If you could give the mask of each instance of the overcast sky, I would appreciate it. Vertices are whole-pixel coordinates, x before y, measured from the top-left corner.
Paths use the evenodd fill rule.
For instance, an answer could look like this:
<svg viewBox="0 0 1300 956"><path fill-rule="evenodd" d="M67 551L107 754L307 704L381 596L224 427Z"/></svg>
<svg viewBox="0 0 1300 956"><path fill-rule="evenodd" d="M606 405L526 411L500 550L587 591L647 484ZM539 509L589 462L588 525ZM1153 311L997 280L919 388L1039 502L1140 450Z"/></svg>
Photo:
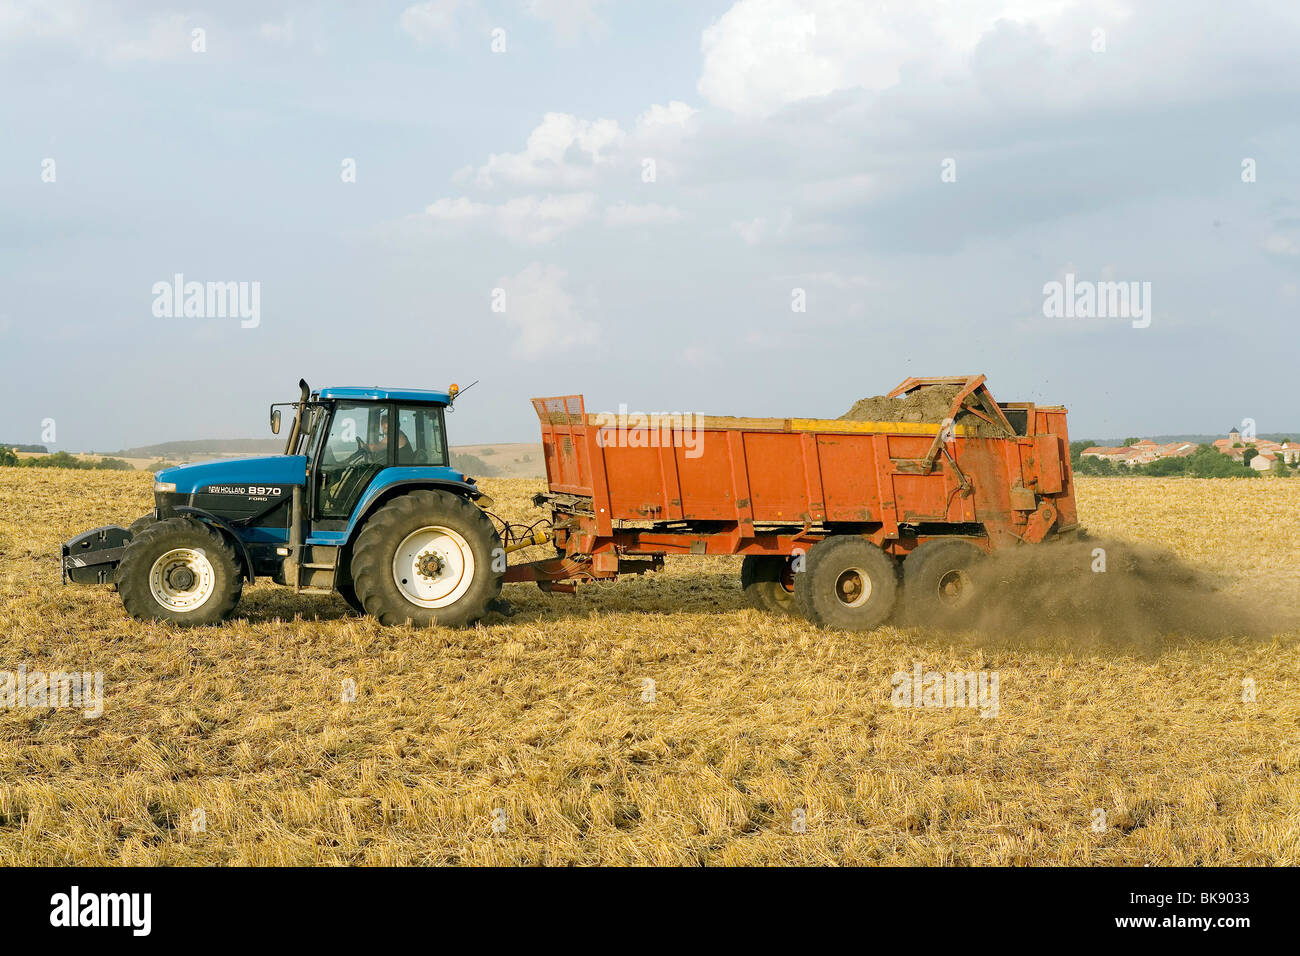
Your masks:
<svg viewBox="0 0 1300 956"><path fill-rule="evenodd" d="M46 418L56 421L56 449L103 450L173 439L266 435L265 405L294 398L296 382L436 387L481 380L449 420L453 443L536 440L529 396L585 391L588 408L829 417L911 375L986 373L998 398L1067 404L1074 438L1221 431L1249 416L1261 432L1300 430L1300 3L1286 2L934 0L436 0L413 4L0 0L0 440L39 443ZM1074 281L1150 283L1149 319L1046 316L1044 285ZM169 314L155 286L184 281L258 283L258 317Z"/></svg>

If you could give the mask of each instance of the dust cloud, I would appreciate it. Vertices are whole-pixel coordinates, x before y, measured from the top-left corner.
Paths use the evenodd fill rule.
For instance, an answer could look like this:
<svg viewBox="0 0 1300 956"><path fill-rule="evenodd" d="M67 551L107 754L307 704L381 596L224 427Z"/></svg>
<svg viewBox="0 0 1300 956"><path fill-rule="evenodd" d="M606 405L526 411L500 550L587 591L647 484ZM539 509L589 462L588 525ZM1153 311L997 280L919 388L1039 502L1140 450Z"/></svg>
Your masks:
<svg viewBox="0 0 1300 956"><path fill-rule="evenodd" d="M1085 638L1095 643L1158 649L1169 639L1183 637L1202 638L1259 637L1278 632L1284 625L1275 619L1266 621L1245 599L1225 592L1220 582L1166 550L1131 542L1085 537L1068 542L1048 542L1040 545L1003 549L981 562L971 575L979 598L971 609L969 629L985 635L1019 639L1035 636Z"/></svg>

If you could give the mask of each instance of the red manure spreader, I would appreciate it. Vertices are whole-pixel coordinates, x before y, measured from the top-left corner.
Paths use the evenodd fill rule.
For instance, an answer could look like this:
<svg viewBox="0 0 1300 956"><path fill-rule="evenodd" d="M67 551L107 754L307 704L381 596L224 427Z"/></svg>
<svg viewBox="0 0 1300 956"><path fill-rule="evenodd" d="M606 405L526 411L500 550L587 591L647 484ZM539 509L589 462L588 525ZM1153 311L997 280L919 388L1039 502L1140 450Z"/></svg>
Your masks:
<svg viewBox="0 0 1300 956"><path fill-rule="evenodd" d="M888 395L900 409L919 407L907 399L940 398L945 414L918 421L587 414L581 394L537 399L549 490L534 501L549 511L556 558L509 566L503 582L535 582L546 591L573 591L577 583L660 569L666 555L742 555L742 587L759 608L797 613L823 626L861 631L881 625L904 603L917 619L958 625L977 594L971 568L996 549L1039 545L1078 530L1064 407L995 402L982 376L907 379Z"/></svg>

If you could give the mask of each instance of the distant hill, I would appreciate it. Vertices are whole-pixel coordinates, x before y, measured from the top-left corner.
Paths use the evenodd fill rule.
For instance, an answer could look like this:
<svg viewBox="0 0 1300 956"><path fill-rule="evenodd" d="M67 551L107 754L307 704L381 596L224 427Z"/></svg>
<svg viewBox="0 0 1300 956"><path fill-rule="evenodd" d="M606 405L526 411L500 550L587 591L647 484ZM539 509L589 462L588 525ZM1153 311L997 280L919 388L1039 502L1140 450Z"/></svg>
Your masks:
<svg viewBox="0 0 1300 956"><path fill-rule="evenodd" d="M545 463L541 443L498 443L488 444L451 446L453 466L476 477L531 478L545 476Z"/></svg>
<svg viewBox="0 0 1300 956"><path fill-rule="evenodd" d="M250 455L268 455L283 452L286 438L250 438L246 439L223 439L173 441L121 450L108 454L121 458L140 458L172 460L193 458L203 456L222 456L235 454Z"/></svg>
<svg viewBox="0 0 1300 956"><path fill-rule="evenodd" d="M0 441L0 448L8 448L17 452L44 454L49 454L48 448L44 445L36 444L6 443Z"/></svg>
<svg viewBox="0 0 1300 956"><path fill-rule="evenodd" d="M285 438L251 438L172 441L120 450L106 454L112 457L141 462L137 467L145 468L150 463L159 461L185 463L234 456L274 455L284 452ZM541 443L498 443L452 446L452 465L480 477L537 477L546 474Z"/></svg>

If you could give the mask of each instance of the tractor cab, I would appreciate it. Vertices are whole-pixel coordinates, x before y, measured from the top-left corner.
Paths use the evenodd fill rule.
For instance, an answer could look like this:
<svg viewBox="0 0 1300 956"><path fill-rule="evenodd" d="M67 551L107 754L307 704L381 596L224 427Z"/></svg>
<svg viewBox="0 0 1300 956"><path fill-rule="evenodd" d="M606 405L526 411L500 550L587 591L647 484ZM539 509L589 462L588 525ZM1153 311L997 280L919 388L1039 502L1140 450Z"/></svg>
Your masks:
<svg viewBox="0 0 1300 956"><path fill-rule="evenodd" d="M450 469L444 414L456 393L427 390L335 387L321 389L296 403L296 413L286 446L286 455L303 459L306 512L313 532L334 532L346 530L362 497L382 473L386 483L394 479L428 476L472 484L464 475ZM272 405L272 429L278 431L278 408Z"/></svg>

